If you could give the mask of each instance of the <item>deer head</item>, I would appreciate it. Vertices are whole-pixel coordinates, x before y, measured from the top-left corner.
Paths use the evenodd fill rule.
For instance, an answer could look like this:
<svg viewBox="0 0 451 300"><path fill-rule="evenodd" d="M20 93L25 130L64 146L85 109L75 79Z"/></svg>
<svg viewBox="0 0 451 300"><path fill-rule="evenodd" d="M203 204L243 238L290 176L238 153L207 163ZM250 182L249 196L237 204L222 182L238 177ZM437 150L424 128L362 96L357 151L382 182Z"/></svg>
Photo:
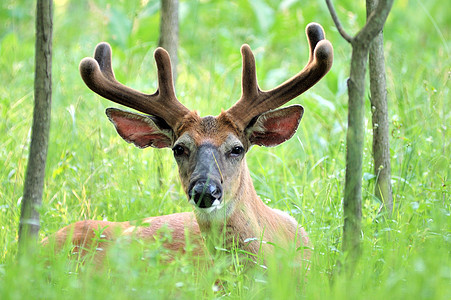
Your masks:
<svg viewBox="0 0 451 300"><path fill-rule="evenodd" d="M250 199L258 198L255 193L244 156L252 145L267 146L275 146L291 138L296 131L303 114L303 106L297 105L276 109L306 91L320 80L330 70L333 59L333 49L329 41L325 40L324 32L319 24L311 23L305 28L310 48L310 58L303 70L287 81L272 90L262 91L257 84L255 61L250 47L246 44L241 47L243 61L242 76L242 96L232 107L216 116L200 117L196 112L191 111L177 100L172 79L171 64L168 53L162 48L157 49L154 54L158 71L158 90L153 94L145 94L123 85L116 80L111 64L111 47L106 43L101 43L96 47L94 58L84 58L80 64L81 76L89 88L98 94L115 102L142 112L144 115L108 107L106 114L124 140L139 147L172 148L175 159L177 163L182 184L189 201L194 206L199 225L203 221L207 222L232 215L237 207L248 207Z"/></svg>

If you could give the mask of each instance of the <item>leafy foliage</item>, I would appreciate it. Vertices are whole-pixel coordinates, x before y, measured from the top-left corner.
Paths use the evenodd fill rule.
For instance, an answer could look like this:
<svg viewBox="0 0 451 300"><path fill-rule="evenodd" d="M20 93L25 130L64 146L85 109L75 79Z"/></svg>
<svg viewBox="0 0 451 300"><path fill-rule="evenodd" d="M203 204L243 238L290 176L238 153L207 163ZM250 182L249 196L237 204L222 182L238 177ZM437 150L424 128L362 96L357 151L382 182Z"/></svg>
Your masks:
<svg viewBox="0 0 451 300"><path fill-rule="evenodd" d="M287 211L306 227L315 246L309 274L290 274L290 257L276 257L263 268L245 272L237 254L233 261L208 268L186 256L177 257L169 264L162 261L163 254L159 243L118 248L105 270L97 270L91 263L80 264L77 259L67 260L67 252L51 256L47 262L40 260L16 265L17 233L33 106L34 12L28 1L4 0L0 5L0 156L0 248L0 298L150 298L212 298L226 296L237 298L286 298L294 296L319 299L384 298L449 299L451 278L450 163L449 105L450 27L449 14L440 1L396 1L384 29L390 103L392 167L395 206L394 219L389 221L377 214L380 204L373 195L374 178L371 155L371 125L369 120L364 158L363 258L352 281L336 273L336 262L340 260L345 147L344 140L347 121L346 77L349 69L350 47L343 41L334 27L325 4L320 1L269 0L243 1L188 1L180 3L180 43L177 90L180 100L203 115L217 114L240 97L241 43L249 43L256 55L260 86L268 90L302 69L309 56L303 30L312 20L322 24L335 49L335 61L331 72L316 86L292 103L303 103L306 112L296 135L282 146L273 149L253 148L247 156L255 186L262 199L272 207ZM150 93L156 88L156 73L152 54L158 42L158 1L57 1L55 5L54 36L54 90L51 135L42 213L42 238L79 219L136 220L150 216L191 210L179 185L176 168L170 150L140 150L123 143L102 113L111 103L96 96L85 87L78 73L79 60L91 53L99 41L112 43L116 76L123 83ZM349 33L365 23L364 4L355 5L354 1L341 1L335 5ZM218 278L223 282L219 289L213 285Z"/></svg>

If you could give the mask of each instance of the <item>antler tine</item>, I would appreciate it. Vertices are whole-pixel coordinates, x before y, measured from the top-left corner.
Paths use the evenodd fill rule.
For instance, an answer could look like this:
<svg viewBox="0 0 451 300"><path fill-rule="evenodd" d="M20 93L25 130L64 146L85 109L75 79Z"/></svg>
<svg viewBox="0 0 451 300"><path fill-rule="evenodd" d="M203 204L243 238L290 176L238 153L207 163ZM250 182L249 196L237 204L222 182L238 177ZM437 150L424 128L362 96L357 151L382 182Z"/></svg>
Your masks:
<svg viewBox="0 0 451 300"><path fill-rule="evenodd" d="M323 40L325 40L325 34L323 29L321 25L317 23L312 23L308 24L305 30L307 38L308 38L309 46L309 59L308 63L310 64L314 59L315 55L314 56L314 52L318 43Z"/></svg>
<svg viewBox="0 0 451 300"><path fill-rule="evenodd" d="M248 44L244 44L241 48L241 52L243 60L242 81L242 98L247 99L251 99L256 97L261 91L258 86L256 72L256 68L255 59L253 54Z"/></svg>
<svg viewBox="0 0 451 300"><path fill-rule="evenodd" d="M324 31L320 25L316 23L310 23L306 28L306 33L310 48L310 54L309 61L302 71L293 77L277 87L268 91L261 91L258 86L256 74L255 60L251 50L248 45L243 45L241 49L243 60L242 85L242 96L227 112L234 118L241 130L244 130L251 120L262 113L276 108L284 104L303 93L315 84L330 70L333 60L333 49L331 43L325 39Z"/></svg>
<svg viewBox="0 0 451 300"><path fill-rule="evenodd" d="M157 116L163 119L174 129L177 123L189 110L177 100L174 89L172 77L171 65L169 55L164 49L158 48L154 54L158 71L158 90L153 94L145 94L119 83L115 78L111 63L112 51L109 43L100 43L96 47L94 58L84 58L81 62L79 67L81 76L88 87L96 93L114 102L137 110L144 113Z"/></svg>

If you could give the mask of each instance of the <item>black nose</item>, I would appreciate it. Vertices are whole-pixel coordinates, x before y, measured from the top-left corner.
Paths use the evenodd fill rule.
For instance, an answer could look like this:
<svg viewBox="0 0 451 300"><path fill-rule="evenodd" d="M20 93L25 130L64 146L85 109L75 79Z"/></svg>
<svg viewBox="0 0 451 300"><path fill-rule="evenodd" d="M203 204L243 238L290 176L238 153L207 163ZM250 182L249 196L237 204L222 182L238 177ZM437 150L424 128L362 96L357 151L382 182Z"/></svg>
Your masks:
<svg viewBox="0 0 451 300"><path fill-rule="evenodd" d="M191 200L193 200L196 205L201 208L207 208L211 207L214 201L216 200L220 201L222 196L222 190L221 186L211 181L200 180L193 184L189 191L189 195Z"/></svg>

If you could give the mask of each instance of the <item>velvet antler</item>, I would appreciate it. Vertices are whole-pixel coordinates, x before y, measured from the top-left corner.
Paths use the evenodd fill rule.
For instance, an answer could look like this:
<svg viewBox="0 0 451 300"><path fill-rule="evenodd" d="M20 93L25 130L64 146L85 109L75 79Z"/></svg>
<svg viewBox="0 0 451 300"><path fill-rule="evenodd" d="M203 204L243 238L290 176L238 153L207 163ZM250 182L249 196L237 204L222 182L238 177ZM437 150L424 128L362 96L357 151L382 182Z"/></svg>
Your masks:
<svg viewBox="0 0 451 300"><path fill-rule="evenodd" d="M112 51L109 43L100 43L96 47L94 58L84 58L81 62L79 67L81 76L88 87L98 94L112 101L137 110L141 112L163 118L173 129L183 116L190 111L184 105L180 103L176 97L173 83L170 58L166 50L159 48L156 49L154 55L158 71L158 90L153 94L145 94L119 83L115 78L111 63Z"/></svg>
<svg viewBox="0 0 451 300"><path fill-rule="evenodd" d="M255 60L249 45L243 45L241 49L243 59L242 82L242 97L226 112L230 114L241 130L244 130L251 120L262 113L276 108L286 103L304 92L314 85L330 70L333 60L333 49L331 44L325 37L323 28L318 23L310 23L306 28L306 33L310 48L310 56L309 61L302 71L276 88L268 91L261 91L258 85L256 74Z"/></svg>

